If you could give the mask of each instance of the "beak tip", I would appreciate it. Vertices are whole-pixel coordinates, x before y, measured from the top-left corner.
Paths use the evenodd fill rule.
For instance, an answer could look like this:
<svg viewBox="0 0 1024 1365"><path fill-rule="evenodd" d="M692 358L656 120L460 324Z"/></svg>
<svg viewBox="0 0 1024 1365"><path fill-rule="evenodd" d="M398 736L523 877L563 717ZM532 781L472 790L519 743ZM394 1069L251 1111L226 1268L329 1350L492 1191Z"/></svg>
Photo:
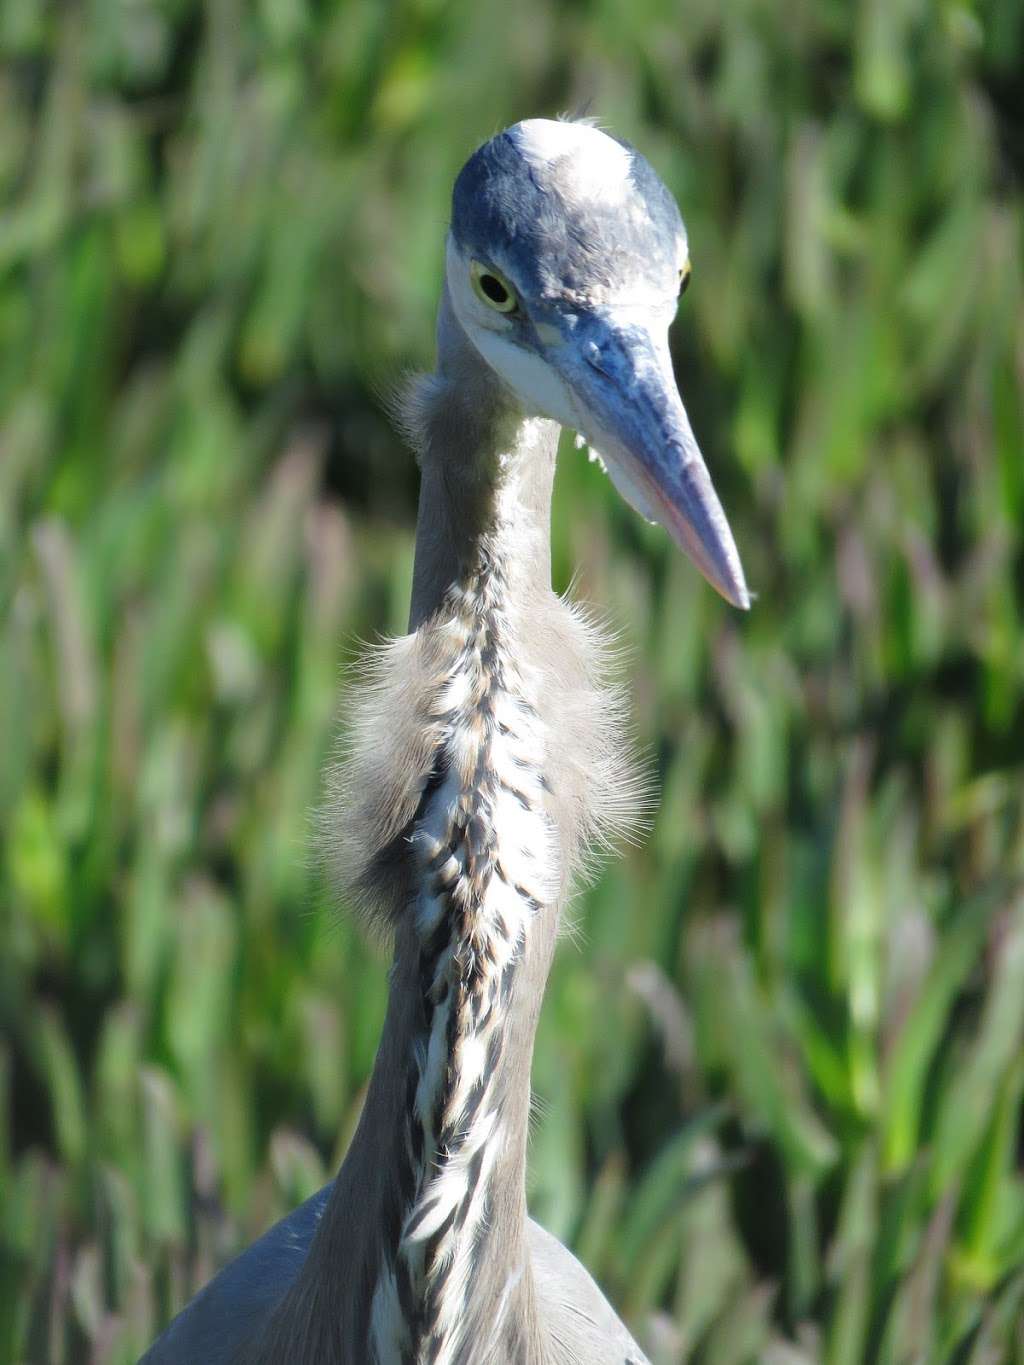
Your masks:
<svg viewBox="0 0 1024 1365"><path fill-rule="evenodd" d="M755 597L748 588L737 550L727 527L724 527L715 545L702 566L705 575L724 599L739 610L749 611Z"/></svg>
<svg viewBox="0 0 1024 1365"><path fill-rule="evenodd" d="M742 577L720 587L721 594L731 605L745 612L750 610L753 602L753 596L748 589Z"/></svg>

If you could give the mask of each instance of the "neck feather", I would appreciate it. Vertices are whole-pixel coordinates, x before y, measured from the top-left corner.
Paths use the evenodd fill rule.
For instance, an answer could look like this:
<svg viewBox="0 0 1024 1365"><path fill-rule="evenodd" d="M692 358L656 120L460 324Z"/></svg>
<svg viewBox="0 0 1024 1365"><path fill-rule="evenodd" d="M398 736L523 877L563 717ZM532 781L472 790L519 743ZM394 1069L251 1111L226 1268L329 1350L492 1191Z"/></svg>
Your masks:
<svg viewBox="0 0 1024 1365"><path fill-rule="evenodd" d="M515 530L498 520L484 539L476 562L447 594L439 614L451 651L434 713L442 732L433 769L408 832L412 869L411 934L398 945L397 959L413 955L419 1005L406 1054L404 1148L396 1155L405 1175L398 1245L383 1247L371 1311L371 1337L380 1363L412 1359L444 1364L456 1359L486 1298L511 1305L507 1287L518 1283L525 1293L525 1156L530 1064L539 1003L553 948L563 876L557 833L546 806L545 765L548 736L540 711L540 680L516 649L520 632L505 541ZM483 1321L496 1325L492 1303Z"/></svg>
<svg viewBox="0 0 1024 1365"><path fill-rule="evenodd" d="M550 962L565 871L545 792L548 734L541 712L543 678L530 661L528 621L549 595L549 515L557 426L512 412L456 328L443 323L440 372L418 396L422 479L411 625L432 642L439 666L430 715L436 734L432 767L407 832L412 933L397 946L395 959L413 953L419 1006L406 1054L404 1148L396 1155L404 1174L398 1243L382 1246L371 1306L370 1335L378 1361L454 1361L467 1341L479 1341L482 1323L502 1341L501 1317L513 1325L528 1319L517 1309L532 1287L525 1262L525 1158L530 1066L539 1003Z"/></svg>
<svg viewBox="0 0 1024 1365"><path fill-rule="evenodd" d="M525 1162L532 1046L562 905L582 844L628 825L638 803L620 733L621 698L604 683L604 653L593 626L549 590L549 515L557 426L516 413L443 306L439 372L417 386L405 417L417 431L422 473L410 635L380 648L352 705L352 749L338 776L328 829L351 901L395 936L388 1015L361 1122L295 1289L284 1306L325 1344L324 1360L430 1361L434 1365L461 1359L466 1342L492 1343L477 1359L545 1358L539 1343L518 1341L534 1289L526 1254Z"/></svg>
<svg viewBox="0 0 1024 1365"><path fill-rule="evenodd" d="M419 458L421 479L410 628L415 630L441 606L449 590L484 571L495 555L503 561L507 590L521 600L550 589L550 505L559 428L555 422L522 416L511 395L469 343L444 295L438 321L439 367L434 375L417 380L406 390L399 419Z"/></svg>

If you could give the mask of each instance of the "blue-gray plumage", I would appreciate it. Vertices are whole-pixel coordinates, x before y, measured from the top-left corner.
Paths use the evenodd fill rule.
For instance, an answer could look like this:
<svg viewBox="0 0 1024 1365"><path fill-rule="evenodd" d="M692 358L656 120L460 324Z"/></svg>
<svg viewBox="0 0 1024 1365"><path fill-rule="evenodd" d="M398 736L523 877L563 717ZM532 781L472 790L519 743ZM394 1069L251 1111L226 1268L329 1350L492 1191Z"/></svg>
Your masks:
<svg viewBox="0 0 1024 1365"><path fill-rule="evenodd" d="M525 1179L530 1067L538 1014L565 900L587 851L630 829L644 800L623 739L623 696L606 678L606 645L591 621L550 589L549 510L559 423L582 433L630 503L666 528L725 597L743 608L750 603L739 559L674 383L666 332L690 268L685 231L672 197L640 154L587 124L528 120L495 137L470 159L456 182L439 319L437 370L410 387L400 414L423 471L409 634L377 650L348 706L350 749L336 776L325 828L349 901L395 943L387 1018L360 1124L337 1179L228 1266L181 1314L145 1357L146 1362L470 1365L625 1365L645 1358L583 1267L526 1214Z"/></svg>
<svg viewBox="0 0 1024 1365"><path fill-rule="evenodd" d="M605 136L612 147L611 167L617 167L616 148L626 175L614 192L587 193L588 185L575 187L558 162L574 157L571 145L551 161L523 154L530 135L519 125L494 137L471 157L457 178L453 193L452 235L463 252L485 245L495 258L504 261L520 289L534 301L544 299L556 307L567 298L585 299L593 290L595 278L611 282L630 273L647 280L656 270L676 282L680 239L686 239L677 203L645 159L625 142ZM569 130L587 125L563 124Z"/></svg>

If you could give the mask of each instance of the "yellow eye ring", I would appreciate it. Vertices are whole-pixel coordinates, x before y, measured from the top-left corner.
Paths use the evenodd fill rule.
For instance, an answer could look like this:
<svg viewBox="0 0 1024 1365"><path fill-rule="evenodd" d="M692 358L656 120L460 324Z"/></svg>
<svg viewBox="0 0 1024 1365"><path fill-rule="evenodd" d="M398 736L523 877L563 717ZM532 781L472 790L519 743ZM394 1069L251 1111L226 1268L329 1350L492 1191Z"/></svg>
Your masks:
<svg viewBox="0 0 1024 1365"><path fill-rule="evenodd" d="M689 258L679 270L679 287L678 292L680 297L685 293L689 285L692 274L692 267Z"/></svg>
<svg viewBox="0 0 1024 1365"><path fill-rule="evenodd" d="M518 306L516 294L507 281L498 271L474 261L470 264L470 278L475 293L487 306L499 312L507 314L514 312Z"/></svg>

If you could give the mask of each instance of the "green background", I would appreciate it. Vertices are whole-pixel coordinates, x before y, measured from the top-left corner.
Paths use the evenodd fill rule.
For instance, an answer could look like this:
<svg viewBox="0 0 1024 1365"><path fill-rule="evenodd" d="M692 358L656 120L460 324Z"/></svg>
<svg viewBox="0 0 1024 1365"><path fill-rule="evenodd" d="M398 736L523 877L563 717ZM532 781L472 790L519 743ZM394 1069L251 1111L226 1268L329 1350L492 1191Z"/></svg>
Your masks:
<svg viewBox="0 0 1024 1365"><path fill-rule="evenodd" d="M576 903L577 933L560 948L538 1040L530 1203L591 1267L658 1362L884 1365L1024 1360L1024 1187L1020 1165L1024 1042L1024 488L1021 0L631 0L521 1L189 0L3 1L0 40L0 1361L128 1362L219 1263L333 1171L357 1116L385 1007L385 962L339 910L317 869L312 814L358 641L405 628L417 476L379 401L407 367L429 365L451 179L473 146L515 118L584 106L644 151L681 199L695 271L673 335L678 377L759 599L748 618L729 610L566 442L554 505L554 571L622 628L637 728L662 792L652 832Z"/></svg>

